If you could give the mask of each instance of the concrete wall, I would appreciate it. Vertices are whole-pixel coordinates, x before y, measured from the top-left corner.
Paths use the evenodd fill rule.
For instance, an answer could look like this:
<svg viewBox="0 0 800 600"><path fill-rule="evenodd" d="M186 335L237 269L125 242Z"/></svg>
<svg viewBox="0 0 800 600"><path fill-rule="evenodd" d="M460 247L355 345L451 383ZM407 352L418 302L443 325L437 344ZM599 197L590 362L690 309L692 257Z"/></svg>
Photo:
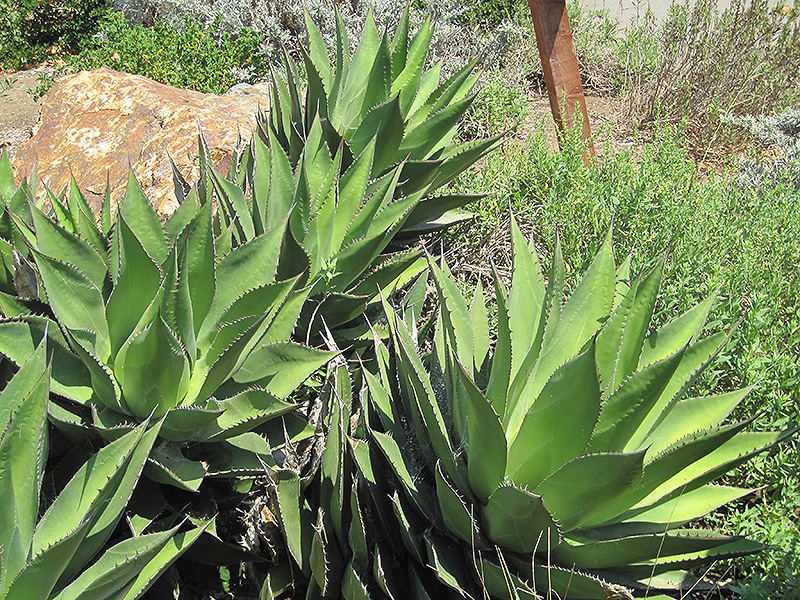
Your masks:
<svg viewBox="0 0 800 600"><path fill-rule="evenodd" d="M649 7L660 22L666 15L673 0L580 0L581 4L589 9L608 9L612 17L624 27L639 11L643 14ZM795 5L796 0L769 0L770 4L774 6ZM729 7L735 0L717 0L717 6L721 9Z"/></svg>

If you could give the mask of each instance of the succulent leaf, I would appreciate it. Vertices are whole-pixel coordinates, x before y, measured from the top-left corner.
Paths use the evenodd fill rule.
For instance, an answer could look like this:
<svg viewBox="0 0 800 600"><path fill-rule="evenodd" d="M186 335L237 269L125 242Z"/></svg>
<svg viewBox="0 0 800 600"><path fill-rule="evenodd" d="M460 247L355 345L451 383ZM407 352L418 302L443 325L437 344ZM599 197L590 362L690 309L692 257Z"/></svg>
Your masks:
<svg viewBox="0 0 800 600"><path fill-rule="evenodd" d="M495 492L483 508L481 513L487 537L500 547L509 549L515 552L530 553L537 551L546 552L557 545L560 540L560 528L548 510L541 496L515 486L501 486Z"/></svg>

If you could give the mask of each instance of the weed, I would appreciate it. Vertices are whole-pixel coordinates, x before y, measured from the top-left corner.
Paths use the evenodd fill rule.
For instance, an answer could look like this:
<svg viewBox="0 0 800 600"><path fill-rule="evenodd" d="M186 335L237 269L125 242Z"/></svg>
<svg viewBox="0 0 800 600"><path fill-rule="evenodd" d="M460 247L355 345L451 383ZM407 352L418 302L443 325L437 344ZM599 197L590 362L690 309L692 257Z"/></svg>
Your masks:
<svg viewBox="0 0 800 600"><path fill-rule="evenodd" d="M8 94L5 93L17 82L17 78L13 76L9 77L5 77L2 83L2 93L0 93L0 97L4 97Z"/></svg>
<svg viewBox="0 0 800 600"><path fill-rule="evenodd" d="M492 136L515 127L528 116L528 98L524 90L517 86L509 86L501 82L499 72L489 76L487 82L481 87L473 104L461 123L459 135L462 139L466 140Z"/></svg>

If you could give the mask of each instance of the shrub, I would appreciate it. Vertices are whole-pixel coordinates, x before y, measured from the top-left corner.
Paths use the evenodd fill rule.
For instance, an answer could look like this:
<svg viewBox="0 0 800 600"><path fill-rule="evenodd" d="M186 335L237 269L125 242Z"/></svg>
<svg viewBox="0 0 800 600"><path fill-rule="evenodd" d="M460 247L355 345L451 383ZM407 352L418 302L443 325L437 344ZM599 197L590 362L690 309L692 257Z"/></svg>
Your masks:
<svg viewBox="0 0 800 600"><path fill-rule="evenodd" d="M661 57L653 77L639 83L630 96L629 114L641 124L649 126L659 120L674 125L687 121L685 133L698 157L713 152L712 143L724 138L719 117L726 114L741 115L779 112L795 104L800 98L800 88L796 85L800 77L800 11L796 9L788 11L773 9L767 0L737 0L727 9L718 12L716 0L701 0L693 4L674 4L660 34Z"/></svg>
<svg viewBox="0 0 800 600"><path fill-rule="evenodd" d="M773 186L787 181L800 191L800 109L794 108L775 116L766 115L723 116L723 123L744 129L757 139L767 149L779 155L772 160L766 159L762 162L750 159L743 159L740 164L740 176L742 184L762 191L765 185Z"/></svg>
<svg viewBox="0 0 800 600"><path fill-rule="evenodd" d="M174 26L157 19L151 27L129 24L121 12L112 12L103 20L100 32L88 42L77 56L66 58L70 70L86 70L102 66L140 75L176 87L221 94L237 82L251 83L267 74L269 65L266 56L260 51L262 36L245 28L234 34L221 30L221 16L209 24L204 24L187 15L180 26Z"/></svg>
<svg viewBox="0 0 800 600"><path fill-rule="evenodd" d="M95 32L101 19L106 12L106 0L0 0L0 67L17 69L43 59L54 45L60 51L76 51L82 46L83 42Z"/></svg>

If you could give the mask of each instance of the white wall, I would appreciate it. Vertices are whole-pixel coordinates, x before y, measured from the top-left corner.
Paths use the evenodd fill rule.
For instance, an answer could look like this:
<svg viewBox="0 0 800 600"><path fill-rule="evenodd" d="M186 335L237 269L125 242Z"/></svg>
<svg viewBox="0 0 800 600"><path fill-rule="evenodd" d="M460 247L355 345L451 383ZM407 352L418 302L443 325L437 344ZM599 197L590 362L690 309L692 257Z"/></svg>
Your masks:
<svg viewBox="0 0 800 600"><path fill-rule="evenodd" d="M673 0L580 0L582 5L590 9L608 9L611 13L612 18L616 19L622 26L628 23L639 11L643 12L649 7L659 21L664 18ZM769 0L770 4L774 6L795 5L796 0ZM720 9L728 8L735 0L717 0L717 4ZM686 0L677 0L681 2Z"/></svg>

